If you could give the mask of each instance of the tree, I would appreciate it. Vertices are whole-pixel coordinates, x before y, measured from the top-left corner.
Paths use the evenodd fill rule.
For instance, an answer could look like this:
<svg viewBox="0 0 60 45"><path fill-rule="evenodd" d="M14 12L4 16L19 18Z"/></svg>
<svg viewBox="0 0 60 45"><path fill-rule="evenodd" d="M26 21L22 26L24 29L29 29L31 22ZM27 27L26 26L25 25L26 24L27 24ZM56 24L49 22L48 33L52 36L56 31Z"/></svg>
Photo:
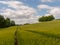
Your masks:
<svg viewBox="0 0 60 45"><path fill-rule="evenodd" d="M11 26L15 26L15 22L14 21L10 21Z"/></svg>
<svg viewBox="0 0 60 45"><path fill-rule="evenodd" d="M5 26L5 20L3 16L1 14L0 17L0 28L6 27Z"/></svg>
<svg viewBox="0 0 60 45"><path fill-rule="evenodd" d="M13 26L15 25L15 22L10 20L10 18L6 18L6 20L1 14L0 17L0 28L3 28Z"/></svg>
<svg viewBox="0 0 60 45"><path fill-rule="evenodd" d="M7 17L5 21L6 23L6 27L8 27L12 24L10 24L10 19L8 18Z"/></svg>
<svg viewBox="0 0 60 45"><path fill-rule="evenodd" d="M55 19L53 15L49 15L51 16L43 16L39 18L39 22L41 22L50 21Z"/></svg>

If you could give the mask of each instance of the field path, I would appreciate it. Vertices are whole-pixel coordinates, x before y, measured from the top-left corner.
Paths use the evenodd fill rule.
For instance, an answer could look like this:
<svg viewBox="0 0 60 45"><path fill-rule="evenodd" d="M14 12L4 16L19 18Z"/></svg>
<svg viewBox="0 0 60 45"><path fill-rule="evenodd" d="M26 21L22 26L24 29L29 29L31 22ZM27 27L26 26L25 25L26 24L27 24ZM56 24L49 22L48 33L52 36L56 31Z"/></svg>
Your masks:
<svg viewBox="0 0 60 45"><path fill-rule="evenodd" d="M18 28L17 26L14 36L15 34L15 40L14 45L18 45L18 40L17 35L18 31L17 33Z"/></svg>

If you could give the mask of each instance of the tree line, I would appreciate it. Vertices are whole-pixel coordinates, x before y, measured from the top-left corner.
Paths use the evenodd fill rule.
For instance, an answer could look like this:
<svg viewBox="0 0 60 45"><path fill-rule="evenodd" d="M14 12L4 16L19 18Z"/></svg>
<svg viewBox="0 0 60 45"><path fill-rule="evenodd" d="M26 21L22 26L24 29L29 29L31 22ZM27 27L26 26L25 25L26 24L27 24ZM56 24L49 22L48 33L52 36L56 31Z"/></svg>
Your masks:
<svg viewBox="0 0 60 45"><path fill-rule="evenodd" d="M9 19L11 18L4 18L4 16L0 15L0 28L10 27L11 26L15 26L15 22L12 20ZM51 16L43 16L38 19L39 22L42 22L51 21L55 19L53 15L49 15ZM28 25L30 23L27 23L23 25Z"/></svg>
<svg viewBox="0 0 60 45"><path fill-rule="evenodd" d="M10 18L4 18L4 16L0 15L0 28L3 28L13 26L15 25L15 23L12 19L11 21Z"/></svg>
<svg viewBox="0 0 60 45"><path fill-rule="evenodd" d="M42 22L51 21L55 19L56 18L52 15L48 16L43 16L38 19L40 21L38 22Z"/></svg>

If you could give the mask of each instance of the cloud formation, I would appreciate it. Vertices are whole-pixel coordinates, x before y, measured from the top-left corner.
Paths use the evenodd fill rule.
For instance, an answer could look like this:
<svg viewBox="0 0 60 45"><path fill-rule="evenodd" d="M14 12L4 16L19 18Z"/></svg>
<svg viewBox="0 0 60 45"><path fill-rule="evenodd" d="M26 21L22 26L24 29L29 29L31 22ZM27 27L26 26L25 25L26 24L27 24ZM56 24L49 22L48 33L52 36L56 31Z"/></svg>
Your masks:
<svg viewBox="0 0 60 45"><path fill-rule="evenodd" d="M43 4L39 5L38 4L38 9L52 9L53 7Z"/></svg>
<svg viewBox="0 0 60 45"><path fill-rule="evenodd" d="M1 4L4 4L8 6L10 8L4 8L0 10L4 13L0 13L0 14L6 16L4 17L8 17L12 20L15 20L16 24L31 23L39 22L38 21L38 16L36 16L36 12L37 13L35 9L26 5L24 5L24 3L17 1L0 1ZM12 8L12 9L11 10L11 8Z"/></svg>
<svg viewBox="0 0 60 45"><path fill-rule="evenodd" d="M60 1L60 0L41 0L41 2L49 2Z"/></svg>
<svg viewBox="0 0 60 45"><path fill-rule="evenodd" d="M45 14L46 16L50 15L54 15L56 19L57 18L60 18L60 7L53 7L48 5L42 4L43 5L38 5L38 9L41 9L39 10L43 9L47 9L47 12L49 13Z"/></svg>
<svg viewBox="0 0 60 45"><path fill-rule="evenodd" d="M53 0L40 0L43 2L51 2L55 0Z"/></svg>

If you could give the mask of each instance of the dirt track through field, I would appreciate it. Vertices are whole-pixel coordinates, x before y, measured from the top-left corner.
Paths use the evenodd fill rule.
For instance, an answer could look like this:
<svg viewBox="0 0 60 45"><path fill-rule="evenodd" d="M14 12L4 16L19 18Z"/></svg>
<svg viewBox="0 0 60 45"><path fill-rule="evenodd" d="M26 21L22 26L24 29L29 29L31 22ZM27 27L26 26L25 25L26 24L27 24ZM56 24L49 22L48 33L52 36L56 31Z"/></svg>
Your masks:
<svg viewBox="0 0 60 45"><path fill-rule="evenodd" d="M14 35L15 35L15 40L14 45L18 45L18 43L17 32L18 28L17 28Z"/></svg>

